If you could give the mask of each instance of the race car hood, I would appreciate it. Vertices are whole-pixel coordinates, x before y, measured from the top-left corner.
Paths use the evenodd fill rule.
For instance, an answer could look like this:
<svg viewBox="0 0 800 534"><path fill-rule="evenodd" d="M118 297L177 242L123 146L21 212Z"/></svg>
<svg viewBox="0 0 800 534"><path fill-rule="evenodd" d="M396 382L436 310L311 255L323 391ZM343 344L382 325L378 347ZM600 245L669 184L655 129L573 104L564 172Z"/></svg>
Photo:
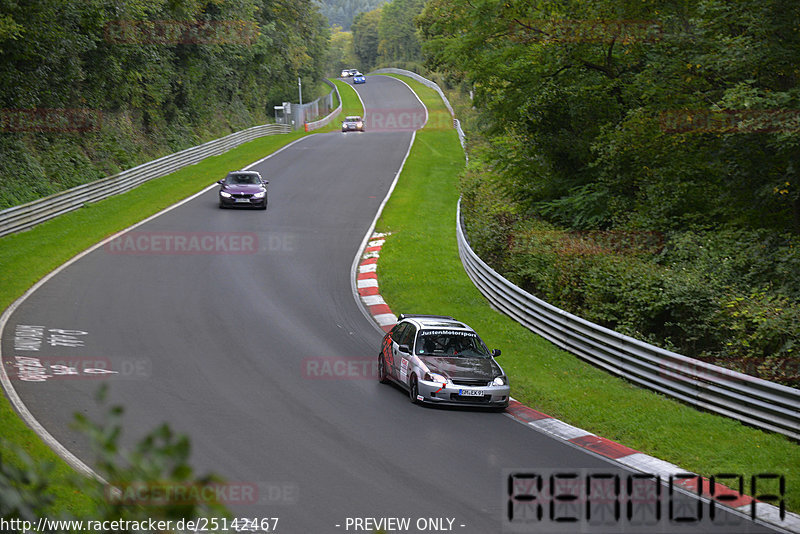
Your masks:
<svg viewBox="0 0 800 534"><path fill-rule="evenodd" d="M420 356L420 358L425 364L431 372L439 373L449 378L482 379L490 380L503 374L498 364L491 358L440 357L428 356Z"/></svg>

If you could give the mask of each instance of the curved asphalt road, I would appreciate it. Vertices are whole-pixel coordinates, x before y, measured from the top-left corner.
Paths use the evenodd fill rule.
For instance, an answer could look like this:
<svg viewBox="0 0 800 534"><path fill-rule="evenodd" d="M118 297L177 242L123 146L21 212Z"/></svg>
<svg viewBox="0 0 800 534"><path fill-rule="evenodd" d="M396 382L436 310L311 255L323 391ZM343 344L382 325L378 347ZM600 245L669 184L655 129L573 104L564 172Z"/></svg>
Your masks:
<svg viewBox="0 0 800 534"><path fill-rule="evenodd" d="M34 416L65 446L91 466L92 459L82 438L68 427L74 413L99 414L92 397L100 382L109 382L111 402L124 404L128 444L163 421L192 438L192 463L200 473L210 470L245 488L259 486L258 502L230 503L237 516L280 518L278 533L356 532L347 517L409 517L415 533L418 518L452 518L452 531L481 534L501 532L505 509L503 468L614 469L607 461L550 438L497 413L423 408L411 405L400 390L367 378L329 379L308 372L334 358L373 362L382 335L363 315L351 293L351 265L358 248L408 149L412 132L394 127L409 124L388 118L390 113L423 113L419 102L401 82L376 75L358 89L368 110L387 120L363 134L330 133L310 136L254 167L271 181L269 211L218 210L215 191L208 192L134 230L141 248L156 235L193 237L233 232L258 242L255 254L234 254L219 248L208 254L170 254L100 248L64 270L30 296L10 318L1 341L7 371L13 356L36 357L45 362L116 369L119 375L50 378L43 382L12 381ZM745 521L738 526L704 522L698 526L662 525L647 532L762 532L764 528ZM45 339L38 351L24 351L13 343L18 325L44 326ZM643 527L612 523L605 532L641 532ZM84 331L88 334L58 338L51 329ZM555 523L545 523L545 529L526 524L523 531L550 532ZM426 532L449 531L443 528L428 523ZM36 333L20 341L36 344ZM213 247L236 245L229 240Z"/></svg>

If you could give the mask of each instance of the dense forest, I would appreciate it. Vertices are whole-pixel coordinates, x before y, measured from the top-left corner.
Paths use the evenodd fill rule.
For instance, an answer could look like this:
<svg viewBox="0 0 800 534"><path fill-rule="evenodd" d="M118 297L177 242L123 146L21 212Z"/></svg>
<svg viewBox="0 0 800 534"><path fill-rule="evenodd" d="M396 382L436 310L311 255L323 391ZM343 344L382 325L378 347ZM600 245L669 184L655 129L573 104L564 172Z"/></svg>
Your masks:
<svg viewBox="0 0 800 534"><path fill-rule="evenodd" d="M425 5L424 0L393 0L375 10L358 14L354 19L351 27L354 51L360 67L364 72L380 67L388 67L405 68L416 71L421 70L421 46L415 21Z"/></svg>
<svg viewBox="0 0 800 534"><path fill-rule="evenodd" d="M462 183L469 235L479 253L513 281L552 303L604 325L685 354L795 385L800 383L797 335L800 330L800 21L800 3L790 0L620 1L430 0L416 20L428 74L450 86L469 130L471 158Z"/></svg>
<svg viewBox="0 0 800 534"><path fill-rule="evenodd" d="M354 17L360 13L371 11L376 9L388 0L319 0L320 11L328 20L331 27L339 26L345 31L349 31Z"/></svg>
<svg viewBox="0 0 800 534"><path fill-rule="evenodd" d="M152 159L269 120L273 105L294 98L298 75L309 88L323 77L329 34L327 23L313 0L240 0L231 3L212 0L84 0L77 2L57 0L0 1L0 209L37 198L68 187L98 179Z"/></svg>

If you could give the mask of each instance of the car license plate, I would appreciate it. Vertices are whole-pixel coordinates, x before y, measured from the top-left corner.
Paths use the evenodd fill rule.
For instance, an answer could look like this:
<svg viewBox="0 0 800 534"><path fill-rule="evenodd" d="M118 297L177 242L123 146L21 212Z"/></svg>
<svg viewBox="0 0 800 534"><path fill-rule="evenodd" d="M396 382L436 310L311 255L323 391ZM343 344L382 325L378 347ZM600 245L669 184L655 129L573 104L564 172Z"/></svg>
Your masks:
<svg viewBox="0 0 800 534"><path fill-rule="evenodd" d="M485 393L481 390L470 390L460 389L459 391L459 395L464 396L482 397Z"/></svg>
<svg viewBox="0 0 800 534"><path fill-rule="evenodd" d="M235 202L240 203L249 203L250 201L250 199L246 198L237 198L236 197Z"/></svg>

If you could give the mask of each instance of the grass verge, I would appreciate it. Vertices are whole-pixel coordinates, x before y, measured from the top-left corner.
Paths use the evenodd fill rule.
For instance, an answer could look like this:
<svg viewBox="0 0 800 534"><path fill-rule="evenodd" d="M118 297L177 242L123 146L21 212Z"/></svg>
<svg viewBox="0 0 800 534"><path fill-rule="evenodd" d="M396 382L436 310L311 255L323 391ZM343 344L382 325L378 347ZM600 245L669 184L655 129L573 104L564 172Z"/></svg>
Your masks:
<svg viewBox="0 0 800 534"><path fill-rule="evenodd" d="M56 218L25 232L0 238L0 309L5 309L41 278L80 252L103 239L193 194L224 176L230 170L240 168L261 158L287 144L308 134L304 132L294 132L289 134L273 135L254 140L218 156L210 157L199 163L146 183L127 193L110 198ZM95 504L87 497L76 491L69 480L75 474L17 415L4 394L0 399L0 426L4 442L0 447L0 456L3 461L20 466L19 458L13 449L18 447L39 463L53 465L50 489L56 503L54 512L63 511L75 517L91 517ZM8 325L5 334L9 336Z"/></svg>
<svg viewBox="0 0 800 534"><path fill-rule="evenodd" d="M500 360L510 379L513 396L519 401L567 422L705 476L724 473L744 475L746 493L750 493L749 482L752 475L771 473L786 475L786 508L800 513L800 445L783 436L748 427L734 420L700 411L612 376L559 349L506 316L493 310L464 272L458 255L456 239L456 205L459 195L458 177L464 167L464 156L455 131L437 120L419 132L397 186L376 227L376 231L392 233L382 249L379 272L381 293L394 312L445 314L464 320L479 332L490 348L502 348ZM447 112L436 92L406 77L396 76L410 85L435 117Z"/></svg>

